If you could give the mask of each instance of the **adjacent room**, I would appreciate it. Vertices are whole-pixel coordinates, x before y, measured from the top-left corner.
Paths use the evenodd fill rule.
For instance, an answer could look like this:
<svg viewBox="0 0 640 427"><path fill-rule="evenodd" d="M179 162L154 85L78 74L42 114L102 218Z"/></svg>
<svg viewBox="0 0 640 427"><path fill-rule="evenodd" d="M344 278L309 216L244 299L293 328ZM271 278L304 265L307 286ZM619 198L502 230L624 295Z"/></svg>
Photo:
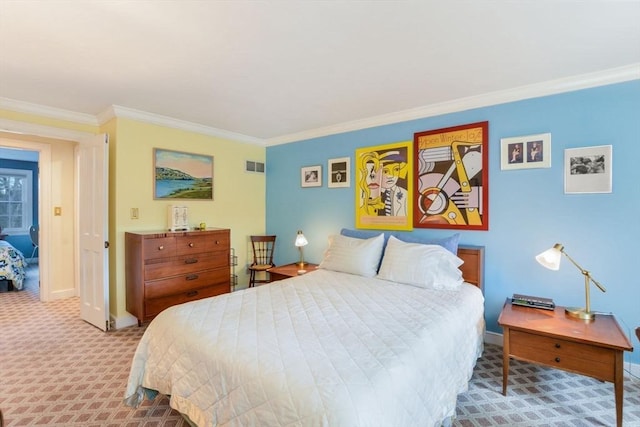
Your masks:
<svg viewBox="0 0 640 427"><path fill-rule="evenodd" d="M640 149L640 2L616 0L579 2L535 1L96 1L0 1L0 357L0 426L447 426L640 426L640 291L635 275L640 228L632 223L640 212L637 160Z"/></svg>

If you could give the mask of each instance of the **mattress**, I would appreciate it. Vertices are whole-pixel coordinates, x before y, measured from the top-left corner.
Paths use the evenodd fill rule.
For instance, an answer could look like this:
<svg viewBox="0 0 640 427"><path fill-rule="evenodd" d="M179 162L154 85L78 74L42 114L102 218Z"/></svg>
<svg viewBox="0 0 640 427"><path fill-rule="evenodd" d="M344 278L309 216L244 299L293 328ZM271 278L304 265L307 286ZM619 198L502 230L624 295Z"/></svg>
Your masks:
<svg viewBox="0 0 640 427"><path fill-rule="evenodd" d="M135 353L125 396L127 404L137 407L145 396L152 398L158 392L170 396L170 405L199 426L375 426L404 425L437 426L455 413L456 396L465 390L482 347L484 324L483 296L477 287L465 283L456 290L432 290L371 278L325 270L318 270L304 275L262 286L172 307L164 311L150 323Z"/></svg>

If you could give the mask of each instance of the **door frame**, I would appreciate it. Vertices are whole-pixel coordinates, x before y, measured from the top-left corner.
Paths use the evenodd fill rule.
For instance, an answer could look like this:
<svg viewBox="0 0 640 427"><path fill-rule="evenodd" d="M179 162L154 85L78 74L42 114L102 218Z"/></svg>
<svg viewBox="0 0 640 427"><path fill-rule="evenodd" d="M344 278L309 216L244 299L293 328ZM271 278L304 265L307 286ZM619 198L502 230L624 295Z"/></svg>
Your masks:
<svg viewBox="0 0 640 427"><path fill-rule="evenodd" d="M38 212L40 228L39 244L41 251L39 249L40 281L40 301L44 302L52 300L50 281L51 252L49 248L51 239L51 215L44 215L43 212L54 212L51 197L51 147L48 143L30 141L19 139L9 140L3 146L18 148L24 148L34 151L39 151L39 171L38 175L39 185L39 207ZM5 133L6 138L11 138L11 134L17 134L22 138L32 136L67 141L71 143L79 143L88 137L94 136L94 134L80 131L69 130L0 118L0 132ZM74 292L77 297L79 291L77 275L74 274ZM77 258L78 246L74 250ZM74 200L79 196L75 193ZM108 281L104 286L109 287ZM41 178L46 176L48 179Z"/></svg>

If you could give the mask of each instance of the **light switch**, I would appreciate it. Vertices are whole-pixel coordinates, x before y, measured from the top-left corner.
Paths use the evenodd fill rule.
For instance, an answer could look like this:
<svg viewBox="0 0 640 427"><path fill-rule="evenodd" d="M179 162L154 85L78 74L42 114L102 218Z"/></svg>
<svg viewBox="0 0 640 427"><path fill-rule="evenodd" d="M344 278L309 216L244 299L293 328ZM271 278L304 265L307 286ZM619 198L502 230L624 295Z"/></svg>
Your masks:
<svg viewBox="0 0 640 427"><path fill-rule="evenodd" d="M54 216L61 216L62 214L62 208L58 206L57 206L55 207L54 208Z"/></svg>
<svg viewBox="0 0 640 427"><path fill-rule="evenodd" d="M131 219L139 219L139 209L137 208L131 208Z"/></svg>

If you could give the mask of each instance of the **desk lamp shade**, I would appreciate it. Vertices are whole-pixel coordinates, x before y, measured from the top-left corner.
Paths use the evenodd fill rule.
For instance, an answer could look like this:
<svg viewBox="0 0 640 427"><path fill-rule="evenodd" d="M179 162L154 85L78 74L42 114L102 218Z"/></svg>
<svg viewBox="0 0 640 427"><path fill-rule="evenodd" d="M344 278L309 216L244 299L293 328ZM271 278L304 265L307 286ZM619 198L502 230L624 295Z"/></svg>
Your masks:
<svg viewBox="0 0 640 427"><path fill-rule="evenodd" d="M586 303L585 307L566 307L565 312L570 316L585 320L592 320L595 318L595 314L590 309L590 284L593 283L603 292L607 292L604 286L597 281L591 276L590 272L584 269L564 251L564 245L557 243L551 248L536 256L536 260L543 266L551 270L559 270L561 259L563 254L577 267L584 276L585 284L585 295Z"/></svg>
<svg viewBox="0 0 640 427"><path fill-rule="evenodd" d="M299 264L298 264L300 268L303 268L305 264L304 262L303 253L303 247L307 245L309 243L308 242L303 233L300 229L299 231L298 229L295 241L295 246L299 248L300 254L300 260Z"/></svg>

